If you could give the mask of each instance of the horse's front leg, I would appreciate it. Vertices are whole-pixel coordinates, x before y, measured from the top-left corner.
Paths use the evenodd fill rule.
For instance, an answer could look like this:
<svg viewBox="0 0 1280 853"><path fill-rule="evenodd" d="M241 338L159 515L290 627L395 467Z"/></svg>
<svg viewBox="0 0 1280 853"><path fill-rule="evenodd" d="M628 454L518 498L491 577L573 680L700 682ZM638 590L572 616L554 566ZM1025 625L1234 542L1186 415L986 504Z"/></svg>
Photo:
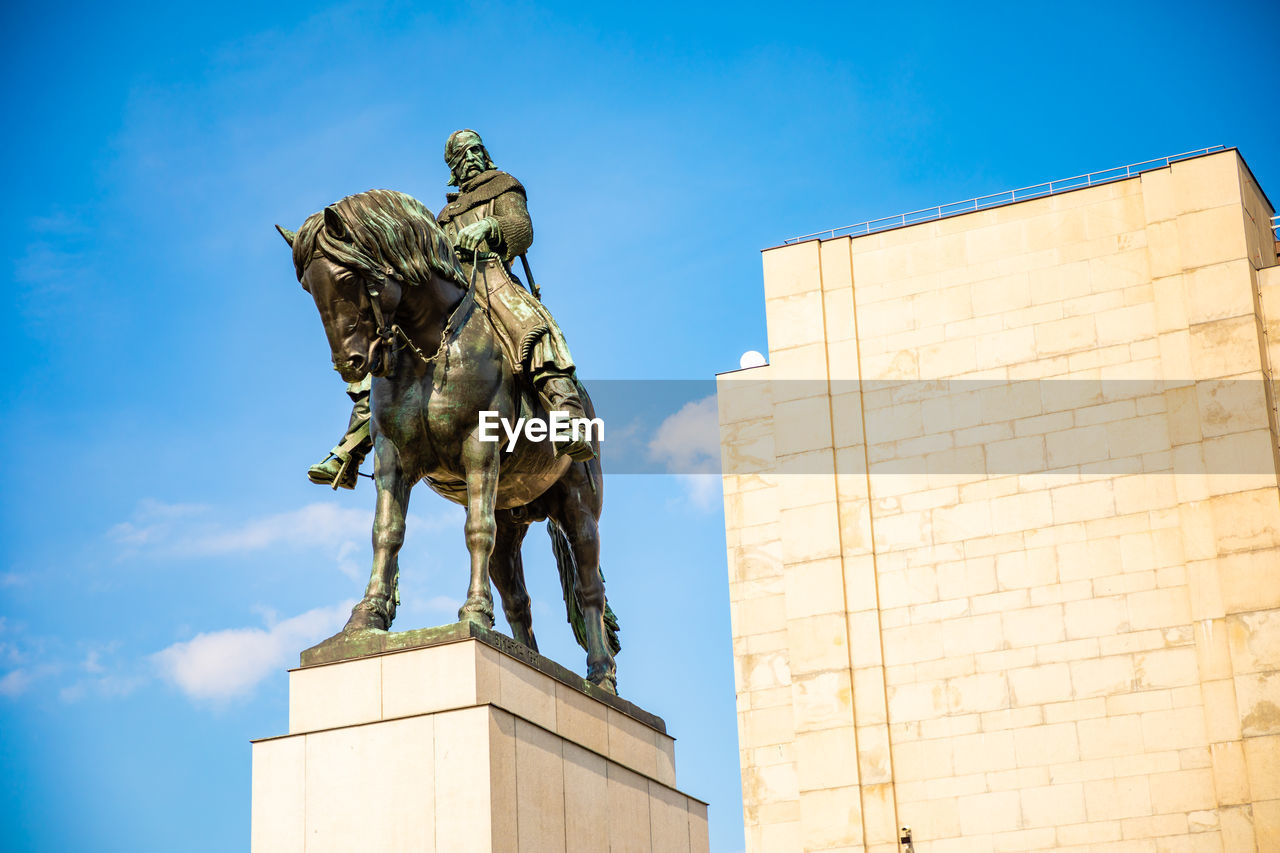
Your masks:
<svg viewBox="0 0 1280 853"><path fill-rule="evenodd" d="M489 576L489 563L495 544L497 528L495 510L499 465L499 444L495 442L481 442L474 432L464 442L462 459L467 489L467 514L465 526L466 543L470 556L471 574L467 600L459 610L459 620L473 622L492 629L494 622L493 602Z"/></svg>
<svg viewBox="0 0 1280 853"><path fill-rule="evenodd" d="M399 452L393 442L379 434L375 441L375 466L374 477L377 494L377 501L372 535L374 555L371 576L363 599L354 607L344 632L388 629L395 616L398 579L398 554L403 544L407 511L412 481L404 472Z"/></svg>

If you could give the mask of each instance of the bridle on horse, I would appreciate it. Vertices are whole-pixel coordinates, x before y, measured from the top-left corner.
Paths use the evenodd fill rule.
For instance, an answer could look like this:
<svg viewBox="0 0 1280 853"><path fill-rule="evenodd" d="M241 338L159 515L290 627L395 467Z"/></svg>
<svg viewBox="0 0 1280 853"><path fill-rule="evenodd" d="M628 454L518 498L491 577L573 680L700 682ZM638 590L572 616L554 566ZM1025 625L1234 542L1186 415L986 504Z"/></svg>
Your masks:
<svg viewBox="0 0 1280 853"><path fill-rule="evenodd" d="M424 364L429 365L446 352L450 335L455 330L455 321L462 314L469 297L474 301L476 272L486 261L498 258L498 254L476 250L470 279L467 286L468 293L453 310L442 328L440 342L435 353L430 356L425 355L401 327L388 319L384 314L381 302L382 292L371 277L360 276L376 326L375 337L367 356L369 364L373 364L373 354L378 347L382 347L389 353L395 353L394 340L398 337ZM487 271L481 273L484 285L485 305L477 304L484 313L489 314L487 279ZM393 278L394 270L388 266L383 270L384 278ZM389 375L395 363L388 359L384 375Z"/></svg>

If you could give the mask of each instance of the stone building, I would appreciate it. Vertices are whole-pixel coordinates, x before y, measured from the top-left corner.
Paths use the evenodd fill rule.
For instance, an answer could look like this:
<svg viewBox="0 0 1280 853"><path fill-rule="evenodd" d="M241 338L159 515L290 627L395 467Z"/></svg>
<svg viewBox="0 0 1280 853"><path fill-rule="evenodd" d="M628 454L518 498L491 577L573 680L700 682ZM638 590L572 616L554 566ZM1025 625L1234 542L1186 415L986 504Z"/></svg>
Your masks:
<svg viewBox="0 0 1280 853"><path fill-rule="evenodd" d="M1280 501L1273 365L1280 364L1280 279L1270 204L1237 151L1228 148L1104 184L874 233L783 245L763 252L770 364L719 376L718 387L742 773L748 853L819 850L898 852L900 826L909 825L914 851L1280 851Z"/></svg>

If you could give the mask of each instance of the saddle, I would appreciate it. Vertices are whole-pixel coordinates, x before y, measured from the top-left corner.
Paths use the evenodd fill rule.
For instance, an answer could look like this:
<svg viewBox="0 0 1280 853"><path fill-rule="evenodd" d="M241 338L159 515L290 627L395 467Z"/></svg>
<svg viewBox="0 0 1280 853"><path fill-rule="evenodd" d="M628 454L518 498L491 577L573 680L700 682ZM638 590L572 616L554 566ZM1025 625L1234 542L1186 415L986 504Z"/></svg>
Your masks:
<svg viewBox="0 0 1280 853"><path fill-rule="evenodd" d="M511 370L517 391L518 403L517 417L526 419L537 415L537 393L534 386L532 372L527 369L532 349L542 335L547 334L548 326L544 323L523 330L519 341L513 339L507 326L491 307L494 301L490 299L494 276L499 279L498 287L519 287L511 278L497 257L479 262L475 265L471 283L464 301L470 299L481 309L487 319L490 330Z"/></svg>

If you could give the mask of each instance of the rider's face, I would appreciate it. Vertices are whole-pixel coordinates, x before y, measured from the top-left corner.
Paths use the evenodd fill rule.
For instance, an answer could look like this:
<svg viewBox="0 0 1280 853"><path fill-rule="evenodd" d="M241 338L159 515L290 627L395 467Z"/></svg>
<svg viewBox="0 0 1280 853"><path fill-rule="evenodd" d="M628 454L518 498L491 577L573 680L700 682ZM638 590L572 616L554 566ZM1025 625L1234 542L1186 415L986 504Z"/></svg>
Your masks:
<svg viewBox="0 0 1280 853"><path fill-rule="evenodd" d="M459 166L459 178L464 181L482 173L485 169L485 150L481 144L472 144L467 149Z"/></svg>

